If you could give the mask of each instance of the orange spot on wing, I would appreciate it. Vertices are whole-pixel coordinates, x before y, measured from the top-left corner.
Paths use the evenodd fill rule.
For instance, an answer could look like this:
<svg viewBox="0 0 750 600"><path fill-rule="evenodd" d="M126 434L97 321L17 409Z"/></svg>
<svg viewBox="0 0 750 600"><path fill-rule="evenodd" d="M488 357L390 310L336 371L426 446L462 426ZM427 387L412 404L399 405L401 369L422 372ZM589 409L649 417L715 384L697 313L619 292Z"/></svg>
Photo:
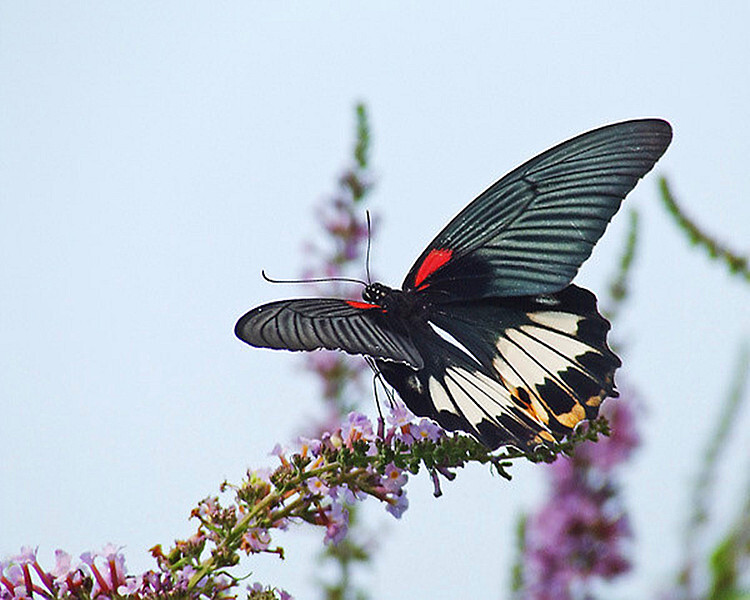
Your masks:
<svg viewBox="0 0 750 600"><path fill-rule="evenodd" d="M581 404L575 404L569 412L555 415L558 421L563 425L571 429L572 429L581 421L586 418L585 410Z"/></svg>
<svg viewBox="0 0 750 600"><path fill-rule="evenodd" d="M414 285L419 286L428 277L448 262L452 258L453 251L449 249L432 249L419 268L415 278Z"/></svg>
<svg viewBox="0 0 750 600"><path fill-rule="evenodd" d="M553 442L557 441L555 437L550 433L544 430L539 430L537 437L537 443L541 443L542 441Z"/></svg>
<svg viewBox="0 0 750 600"><path fill-rule="evenodd" d="M510 387L509 389L511 396L516 402L520 408L525 411L528 416L540 423L546 425L549 423L549 417L546 410L539 402L535 396L531 396L526 389L519 387Z"/></svg>

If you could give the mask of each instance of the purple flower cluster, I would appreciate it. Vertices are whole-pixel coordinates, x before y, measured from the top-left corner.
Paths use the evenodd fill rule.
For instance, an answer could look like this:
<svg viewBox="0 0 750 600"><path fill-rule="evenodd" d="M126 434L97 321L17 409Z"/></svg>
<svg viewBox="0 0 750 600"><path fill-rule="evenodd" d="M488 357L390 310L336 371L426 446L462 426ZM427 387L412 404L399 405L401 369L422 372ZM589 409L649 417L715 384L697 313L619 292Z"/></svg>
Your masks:
<svg viewBox="0 0 750 600"><path fill-rule="evenodd" d="M416 418L406 406L401 402L396 402L387 418L387 421L391 427L386 434L385 438L387 442L394 438L407 446L411 446L414 442L429 440L435 442L445 435L445 431L432 421L426 418L422 418L417 422L413 422Z"/></svg>
<svg viewBox="0 0 750 600"><path fill-rule="evenodd" d="M4 600L32 598L36 595L43 598L66 597L113 598L124 596L144 598L187 591L188 583L195 571L192 567L187 567L172 574L149 571L141 575L132 575L127 573L124 556L116 546L108 544L99 552L85 552L77 561L69 554L61 550L55 552L55 567L47 572L38 562L36 548L23 547L20 554L0 563L0 599ZM230 587L230 582L227 578L214 592L218 593Z"/></svg>
<svg viewBox="0 0 750 600"><path fill-rule="evenodd" d="M268 586L263 586L261 583L257 582L248 586L248 598L254 600L293 600L293 597L286 591Z"/></svg>
<svg viewBox="0 0 750 600"><path fill-rule="evenodd" d="M626 552L631 533L629 521L619 498L613 477L613 470L630 456L638 441L630 402L620 401L605 403L602 414L608 419L612 434L595 443L587 441L577 446L570 457L561 456L548 467L551 477L552 491L546 504L529 519L526 533L524 598L531 600L565 600L579 597L596 578L609 579L628 571L631 567Z"/></svg>
<svg viewBox="0 0 750 600"><path fill-rule="evenodd" d="M367 240L368 230L367 223L356 210L356 204L361 199L371 186L364 173L359 170L347 170L339 181L339 190L336 196L321 203L316 212L316 216L329 238L334 241L334 251L323 256L324 264L329 265L329 269L318 270L318 276L324 273L335 274L339 267L362 259L362 250L363 242Z"/></svg>
<svg viewBox="0 0 750 600"><path fill-rule="evenodd" d="M239 550L248 554L275 553L283 558L283 548L272 546L272 532L276 529L286 529L290 524L302 521L323 527L325 544L336 545L344 539L350 526L350 508L370 495L385 503L387 511L398 519L409 506L405 488L409 469L416 473L420 459L411 457L411 451L435 452L447 441L444 432L427 419L418 420L401 404L396 404L388 419L388 427L376 428L367 416L352 411L339 426L317 438L299 438L293 452L277 444L271 452L281 463L274 471L251 471L240 486L225 484L223 490L232 489L236 496L235 502L225 507L214 497L204 499L192 513L201 523L198 533L186 541L181 541L166 554L157 547L152 552L165 573L180 565L193 564L191 584L222 566L237 564ZM274 591L257 586L251 590L253 598L273 598ZM463 458L445 465L445 467L464 465ZM437 468L440 460L431 455L430 464ZM210 557L204 558L204 551L210 548Z"/></svg>
<svg viewBox="0 0 750 600"><path fill-rule="evenodd" d="M327 472L321 468L325 463L325 456L343 449L352 451L357 447L364 448L365 455L373 457L378 453L378 441L390 445L398 441L403 447L408 447L419 441L437 441L444 436L444 431L427 419L417 420L402 403L397 403L388 418L389 426L380 441L370 419L364 415L356 412L349 413L341 427L331 432L324 432L319 439L299 438L299 456L312 459L305 471L310 475L305 480L304 492L310 496L317 508L315 523L326 527L325 542L336 544L345 537L349 525L347 508L370 495L376 497L387 504L386 510L398 519L408 507L408 500L404 487L408 479L407 473L391 462L381 471L371 464L355 469L355 477L333 484L326 478ZM282 467L292 464L278 445L273 452L282 461Z"/></svg>

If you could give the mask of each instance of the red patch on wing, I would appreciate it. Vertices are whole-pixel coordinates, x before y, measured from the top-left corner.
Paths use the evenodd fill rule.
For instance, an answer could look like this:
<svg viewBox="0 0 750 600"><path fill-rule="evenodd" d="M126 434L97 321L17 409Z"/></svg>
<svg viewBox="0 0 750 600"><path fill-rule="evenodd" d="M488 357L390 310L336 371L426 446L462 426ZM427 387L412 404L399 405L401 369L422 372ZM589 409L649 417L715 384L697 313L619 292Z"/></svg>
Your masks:
<svg viewBox="0 0 750 600"><path fill-rule="evenodd" d="M415 278L414 285L419 286L425 279L444 265L451 259L454 250L446 249L432 249L419 268Z"/></svg>
<svg viewBox="0 0 750 600"><path fill-rule="evenodd" d="M351 306L358 309L365 309L382 308L377 305L364 302L356 301L349 301L348 299L347 303Z"/></svg>

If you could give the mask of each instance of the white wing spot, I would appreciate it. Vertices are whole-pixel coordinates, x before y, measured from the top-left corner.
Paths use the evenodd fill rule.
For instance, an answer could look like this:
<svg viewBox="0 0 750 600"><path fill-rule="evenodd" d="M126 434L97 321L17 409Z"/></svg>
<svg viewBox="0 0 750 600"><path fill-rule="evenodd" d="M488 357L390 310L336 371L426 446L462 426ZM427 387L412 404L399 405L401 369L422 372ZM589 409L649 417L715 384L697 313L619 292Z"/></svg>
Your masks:
<svg viewBox="0 0 750 600"><path fill-rule="evenodd" d="M549 295L540 295L535 297L536 303L552 307L553 306L557 306L561 303L555 296Z"/></svg>
<svg viewBox="0 0 750 600"><path fill-rule="evenodd" d="M538 395L537 388L543 384L550 375L545 369L533 356L529 346L540 344L517 330L511 329L505 331L505 337L501 337L496 344L502 358L496 357L493 361L493 365L510 384L527 389ZM503 367L508 368L506 372ZM566 362L566 366L571 363Z"/></svg>
<svg viewBox="0 0 750 600"><path fill-rule="evenodd" d="M451 334L428 320L428 323L432 330L445 341L457 349L464 354L471 360L481 366L481 363L474 354L473 354L460 342Z"/></svg>
<svg viewBox="0 0 750 600"><path fill-rule="evenodd" d="M501 355L497 355L493 360L493 366L504 382L513 387L520 387L525 386L525 384L507 362Z"/></svg>
<svg viewBox="0 0 750 600"><path fill-rule="evenodd" d="M498 412L498 407L502 413L505 408L512 406L512 402L509 391L501 384L481 372L473 371L468 371L464 369L456 368L447 370L463 379L477 391L489 400L492 404L483 407L486 411L492 415ZM481 404L482 395L476 400Z"/></svg>
<svg viewBox="0 0 750 600"><path fill-rule="evenodd" d="M413 374L408 377L406 382L417 394L422 395L423 391L423 387L421 382L419 378L418 378L416 374Z"/></svg>
<svg viewBox="0 0 750 600"><path fill-rule="evenodd" d="M526 353L515 342L513 334L519 334L516 330L510 329L498 338L496 345L499 353L507 364L512 365L518 370L523 370L518 367L530 360Z"/></svg>
<svg viewBox="0 0 750 600"><path fill-rule="evenodd" d="M435 377L430 377L428 386L429 388L430 395L437 411L444 410L454 413L456 409L450 399L448 392L442 384Z"/></svg>
<svg viewBox="0 0 750 600"><path fill-rule="evenodd" d="M484 419L488 419L488 415L480 409L478 404L458 382L454 380L455 375L452 369L448 369L446 373L446 385L458 407L469 422L476 426Z"/></svg>
<svg viewBox="0 0 750 600"><path fill-rule="evenodd" d="M512 331L512 338L527 351L540 366L552 375L556 376L574 365L573 359L567 357L563 349L557 347L556 351L549 348L532 335L525 337L522 333L528 333L522 326L521 330L524 332ZM557 352L562 352L562 356Z"/></svg>
<svg viewBox="0 0 750 600"><path fill-rule="evenodd" d="M584 319L581 316L569 313L550 311L542 311L538 312L527 313L528 318L536 323L570 335L577 335L579 323Z"/></svg>
<svg viewBox="0 0 750 600"><path fill-rule="evenodd" d="M579 340L560 333L533 326L523 325L519 329L536 340L540 341L564 355L573 358L580 356L595 349Z"/></svg>
<svg viewBox="0 0 750 600"><path fill-rule="evenodd" d="M447 370L449 389L454 392L450 385L451 380L459 387L472 404L467 414L475 414L477 424L483 419L493 420L499 423L499 417L505 415L514 416L510 410L514 405L509 390L503 385L483 373L459 368L452 368ZM456 399L457 403L463 408L465 404Z"/></svg>

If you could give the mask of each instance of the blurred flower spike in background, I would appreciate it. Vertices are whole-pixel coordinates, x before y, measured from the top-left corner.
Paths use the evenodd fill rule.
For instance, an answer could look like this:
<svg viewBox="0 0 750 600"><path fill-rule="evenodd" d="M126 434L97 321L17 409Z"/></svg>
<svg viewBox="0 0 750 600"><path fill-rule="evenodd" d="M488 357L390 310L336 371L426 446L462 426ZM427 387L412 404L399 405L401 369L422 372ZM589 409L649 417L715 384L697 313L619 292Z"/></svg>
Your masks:
<svg viewBox="0 0 750 600"><path fill-rule="evenodd" d="M378 219L374 217L370 228L364 206L373 187L373 179L369 168L370 130L365 104L357 104L356 109L356 137L352 164L339 176L337 189L328 197L324 198L315 211L316 219L323 234L323 241L311 241L304 245L304 251L307 263L302 273L303 279L313 279L345 276L360 279L367 277L366 252L368 237L374 234ZM306 368L318 376L323 385L323 400L333 405L331 417L325 423L338 422L343 415L359 403L356 399L363 396L363 379L368 370L365 362L360 358L333 351L320 350L307 354L304 358ZM326 295L359 299L362 289L337 281L331 281L317 287Z"/></svg>
<svg viewBox="0 0 750 600"><path fill-rule="evenodd" d="M632 531L614 479L615 469L628 459L639 441L634 425L632 400L626 396L606 401L601 412L610 421L611 435L595 443L585 442L575 448L570 456L561 456L553 463L545 467L549 472L550 494L545 504L528 518L525 545L525 598L534 599L555 598L559 600L576 597L572 592L585 589L595 578L610 579L630 570L630 562L627 554L632 538Z"/></svg>

